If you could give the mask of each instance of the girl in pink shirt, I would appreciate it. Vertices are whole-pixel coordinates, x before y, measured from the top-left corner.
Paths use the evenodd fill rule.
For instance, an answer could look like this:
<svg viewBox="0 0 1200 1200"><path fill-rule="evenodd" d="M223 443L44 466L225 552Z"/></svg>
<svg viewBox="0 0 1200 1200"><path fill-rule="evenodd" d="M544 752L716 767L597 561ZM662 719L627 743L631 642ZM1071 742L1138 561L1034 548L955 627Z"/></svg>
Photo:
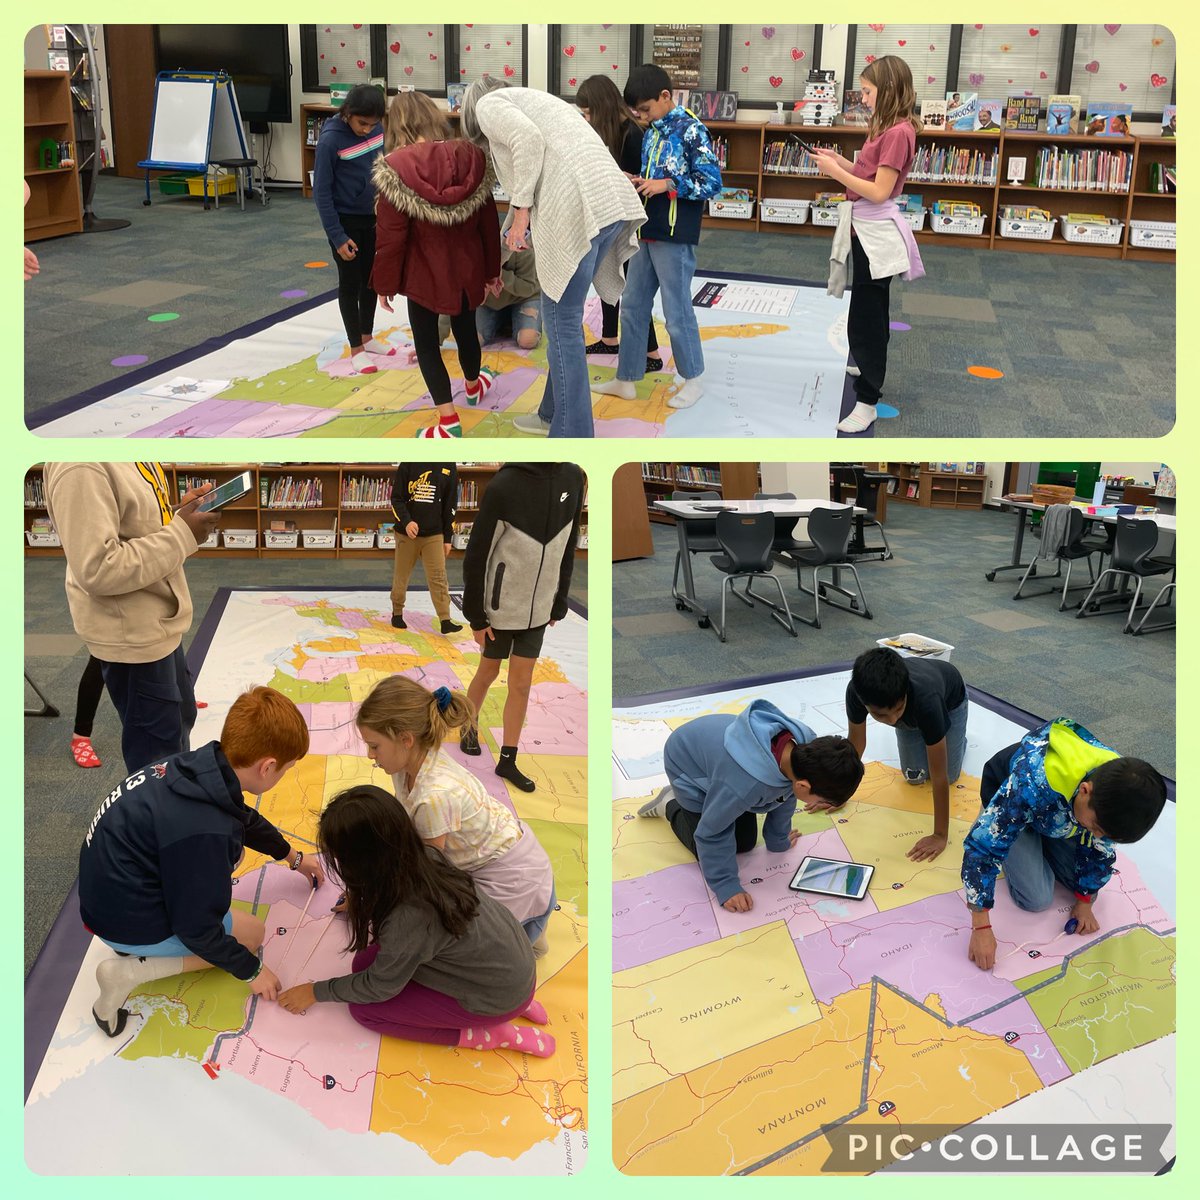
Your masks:
<svg viewBox="0 0 1200 1200"><path fill-rule="evenodd" d="M842 183L853 206L853 225L872 222L871 246L885 243L888 261L894 265L897 254L910 265L902 278L917 278L924 272L910 231L900 215L894 199L902 192L915 154L916 135L923 127L915 113L916 103L912 76L907 62L889 54L869 63L860 76L863 104L872 112L866 141L854 163L834 151L819 150L815 158L822 173ZM848 319L848 341L856 369L852 368L857 404L837 428L842 432L858 433L873 425L886 371L887 347L890 335L890 286L895 270L874 278L871 261L878 256L864 249L865 238L852 235L853 283Z"/></svg>

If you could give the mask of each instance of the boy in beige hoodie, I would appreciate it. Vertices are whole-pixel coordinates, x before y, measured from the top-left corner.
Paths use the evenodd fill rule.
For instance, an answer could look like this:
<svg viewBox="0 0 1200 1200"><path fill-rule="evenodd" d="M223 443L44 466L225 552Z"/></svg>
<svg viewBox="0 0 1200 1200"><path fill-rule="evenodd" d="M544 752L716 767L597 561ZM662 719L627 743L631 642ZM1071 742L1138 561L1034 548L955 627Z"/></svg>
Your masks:
<svg viewBox="0 0 1200 1200"><path fill-rule="evenodd" d="M181 640L191 624L192 605L182 565L218 523L219 513L197 511L208 486L188 492L175 508L162 467L155 462L128 463L50 463L44 468L48 510L62 541L67 562L66 590L74 627L92 655L101 662L106 687L121 720L123 760L131 773L151 760L184 751L197 709Z"/></svg>

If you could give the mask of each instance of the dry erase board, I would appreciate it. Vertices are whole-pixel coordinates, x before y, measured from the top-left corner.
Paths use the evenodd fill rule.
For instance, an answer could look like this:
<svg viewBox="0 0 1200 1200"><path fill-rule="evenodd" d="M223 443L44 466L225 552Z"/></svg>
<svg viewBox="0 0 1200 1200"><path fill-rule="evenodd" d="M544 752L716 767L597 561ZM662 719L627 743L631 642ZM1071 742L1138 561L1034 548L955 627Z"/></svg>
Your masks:
<svg viewBox="0 0 1200 1200"><path fill-rule="evenodd" d="M237 103L232 81L218 83L212 75L193 77L158 78L148 161L179 165L192 164L203 170L212 159L244 157L246 153Z"/></svg>

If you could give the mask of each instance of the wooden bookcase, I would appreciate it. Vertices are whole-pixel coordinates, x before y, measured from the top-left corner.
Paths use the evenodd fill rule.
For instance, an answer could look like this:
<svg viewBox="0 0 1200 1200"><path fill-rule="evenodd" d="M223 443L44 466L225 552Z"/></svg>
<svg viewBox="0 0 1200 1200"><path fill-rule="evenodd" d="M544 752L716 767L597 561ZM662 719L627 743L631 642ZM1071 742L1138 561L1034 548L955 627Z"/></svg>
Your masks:
<svg viewBox="0 0 1200 1200"><path fill-rule="evenodd" d="M648 517L651 521L674 524L674 517L653 508L655 501L669 498L673 491L716 491L725 499L751 499L760 488L759 464L754 463L641 463L642 479Z"/></svg>
<svg viewBox="0 0 1200 1200"><path fill-rule="evenodd" d="M24 210L24 241L29 242L83 231L82 198L76 165L45 168L39 166L39 145L45 139L74 144L74 120L69 73L49 70L26 70L24 74L23 174L32 194Z"/></svg>
<svg viewBox="0 0 1200 1200"><path fill-rule="evenodd" d="M212 481L218 485L249 469L254 475L252 492L220 509L219 546L197 550L200 556L275 559L299 558L388 559L395 553L391 548L342 546L340 534L344 529L379 529L381 524L395 522L390 503L390 485L396 466L391 463L364 464L326 463L261 465L249 463L222 464L180 463L163 465L174 498L178 500L186 488L186 481ZM458 464L460 500L465 496L469 502L459 504L456 527L472 523L488 484L502 463ZM328 530L336 532L335 545L327 549L266 547L264 535L276 520L292 520L297 530ZM289 477L294 481L318 480L321 485L320 505L270 504L272 487ZM379 505L343 502L346 487L354 480L386 480L386 499ZM225 547L222 532L226 530L255 530L256 546L242 549ZM47 515L46 506L26 501L24 527L28 531L34 519ZM26 556L63 556L61 547L25 546ZM41 483L42 467L37 465L27 473L27 484ZM576 547L576 557L586 557L587 550ZM454 549L450 556L461 557L463 551ZM582 528L586 528L586 498Z"/></svg>
<svg viewBox="0 0 1200 1200"><path fill-rule="evenodd" d="M904 503L921 505L921 482L922 464L915 462L887 462L885 470L898 478L894 490L887 493L889 503Z"/></svg>
<svg viewBox="0 0 1200 1200"><path fill-rule="evenodd" d="M961 510L971 510L982 509L986 482L986 476L953 472L947 472L926 468L920 472L920 506L930 508L949 508Z"/></svg>
<svg viewBox="0 0 1200 1200"><path fill-rule="evenodd" d="M1175 252L1129 247L1129 219L1174 221L1175 196L1148 192L1149 162L1175 161L1175 139L1159 137L1087 138L1081 135L1056 137L1043 133L926 131L917 136L918 146L931 143L997 149L1000 158L995 184L908 181L904 191L920 194L928 208L937 200L961 199L977 203L988 218L983 234L975 236L938 233L926 228L916 234L919 244L955 245L1022 252L1062 253L1098 257L1173 262ZM727 141L727 167L723 171L728 186L754 188L756 203L753 218L702 218L706 228L832 237L833 227L776 223L760 219L763 199L811 199L819 192L841 191L841 185L825 176L777 174L762 167L767 146L795 135L818 145L833 145L850 160L866 140L866 128L854 126L819 128L751 122L711 122L710 133ZM1012 155L1033 160L1043 145L1072 145L1078 143L1106 149L1121 149L1134 153L1134 187L1128 192L1071 191L1007 185L1005 167ZM1120 218L1126 225L1122 244L1114 246L1067 243L1058 228L1050 242L1000 238L997 219L1005 205L1030 204L1048 209L1056 216L1069 211L1093 211Z"/></svg>

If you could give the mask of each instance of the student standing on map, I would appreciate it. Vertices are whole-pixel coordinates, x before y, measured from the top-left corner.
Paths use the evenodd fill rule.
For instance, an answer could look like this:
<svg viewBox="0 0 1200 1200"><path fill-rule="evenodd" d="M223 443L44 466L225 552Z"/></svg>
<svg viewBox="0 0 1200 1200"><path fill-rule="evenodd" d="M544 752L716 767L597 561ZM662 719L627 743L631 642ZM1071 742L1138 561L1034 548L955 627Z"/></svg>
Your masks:
<svg viewBox="0 0 1200 1200"><path fill-rule="evenodd" d="M132 990L154 980L209 967L220 968L249 984L251 993L274 1000L280 985L277 976L256 956L266 928L262 919L231 908L231 874L246 848L260 852L307 876L318 887L325 879L318 858L293 847L273 825L245 803L243 792L258 796L272 789L308 750L309 733L296 704L275 690L260 686L238 697L230 708L219 741L145 765L120 784L104 799L88 830L80 854L79 881L80 914L86 927L121 956L103 960L95 971L101 992L92 1010L98 1025L111 1037L121 1034L129 1015L123 1004Z"/></svg>
<svg viewBox="0 0 1200 1200"><path fill-rule="evenodd" d="M907 852L907 858L917 862L932 861L946 849L949 831L950 787L960 776L966 745L968 698L962 675L949 662L914 657L907 660L890 648L880 647L864 652L855 660L845 699L850 741L861 758L865 750L867 714L878 722L895 728L901 768L908 783L916 785L929 781L933 788L934 829Z"/></svg>
<svg viewBox="0 0 1200 1200"><path fill-rule="evenodd" d="M1071 915L1079 935L1094 933L1100 928L1093 909L1099 892L1110 880L1116 855L1111 843L1134 843L1146 835L1160 816L1167 798L1165 782L1154 768L1140 759L1121 757L1075 721L1060 717L1031 731L1019 742L996 753L984 767L980 791L983 808L965 841L962 875L973 924L968 957L983 970L995 965L997 940L991 921L996 881L1002 867L1013 902L1024 911L1041 912L1053 905L1055 879L1075 895Z"/></svg>
<svg viewBox="0 0 1200 1200"><path fill-rule="evenodd" d="M444 751L443 744L455 729L476 737L476 710L466 695L442 686L432 691L403 675L393 675L377 683L355 716L370 759L391 776L396 796L425 842L442 852L450 863L471 875L479 889L506 906L522 925L538 956L546 952L545 930L556 905L552 865L535 835L509 808L489 794L479 779Z"/></svg>
<svg viewBox="0 0 1200 1200"><path fill-rule="evenodd" d="M594 433L589 370L585 350L583 311L590 285L607 303L619 300L624 287L622 264L637 252L636 230L646 219L635 189L574 105L536 89L507 87L503 81L486 77L471 84L463 97L461 133L490 155L499 182L510 197L511 220L505 237L510 250L523 251L528 232L537 246L537 273L542 295L542 318L547 341L548 376L538 412L514 417L515 427L524 432L557 437L593 437Z"/></svg>
<svg viewBox="0 0 1200 1200"><path fill-rule="evenodd" d="M383 790L366 784L336 795L322 813L317 836L321 855L344 886L353 955L352 974L287 988L278 998L286 1010L299 1015L318 1002L347 1002L351 1017L373 1032L417 1042L482 1050L508 1049L546 1058L555 1053L555 1039L543 1030L514 1024L519 1017L540 1025L549 1020L543 1006L535 999L536 973L531 946L511 912L475 887L470 875L451 865L440 851L424 843L404 808Z"/></svg>
<svg viewBox="0 0 1200 1200"><path fill-rule="evenodd" d="M758 841L758 815L765 814L762 837L769 852L786 853L801 835L791 827L798 800L810 813L840 806L855 792L863 776L863 765L849 740L835 736L816 737L814 731L764 700L755 700L739 715L716 714L699 717L672 731L664 746L663 763L670 784L639 810L639 817L666 817L679 841L697 858L707 885L727 911L749 912L754 901L741 883L735 855L751 850Z"/></svg>
<svg viewBox="0 0 1200 1200"><path fill-rule="evenodd" d="M534 671L547 626L565 617L584 498L584 475L578 466L570 463L508 463L501 467L485 490L463 561L463 609L481 652L480 663L467 692L476 712L481 713L488 690L497 679L504 659L509 659L507 693L503 713L503 741L495 773L529 793L537 786L516 765L519 737L525 721ZM477 756L482 752L476 733L468 732L459 742L464 753Z"/></svg>
<svg viewBox="0 0 1200 1200"><path fill-rule="evenodd" d="M196 702L181 639L191 626L192 603L182 565L219 523L219 512L198 512L198 505L212 485L188 491L176 509L161 465L148 462L47 464L45 470L46 503L63 545L67 563L66 590L74 627L92 655L100 661L104 682L122 723L122 751L126 769L132 772L149 761L183 751L196 716Z"/></svg>
<svg viewBox="0 0 1200 1200"><path fill-rule="evenodd" d="M426 581L443 635L458 632L464 627L451 619L449 591L445 563L451 549L451 537L458 496L457 466L452 463L400 463L397 468L392 487L391 506L396 519L395 558L391 597L393 614L390 622L394 628L407 629L403 613L409 579L418 558L423 564Z"/></svg>

